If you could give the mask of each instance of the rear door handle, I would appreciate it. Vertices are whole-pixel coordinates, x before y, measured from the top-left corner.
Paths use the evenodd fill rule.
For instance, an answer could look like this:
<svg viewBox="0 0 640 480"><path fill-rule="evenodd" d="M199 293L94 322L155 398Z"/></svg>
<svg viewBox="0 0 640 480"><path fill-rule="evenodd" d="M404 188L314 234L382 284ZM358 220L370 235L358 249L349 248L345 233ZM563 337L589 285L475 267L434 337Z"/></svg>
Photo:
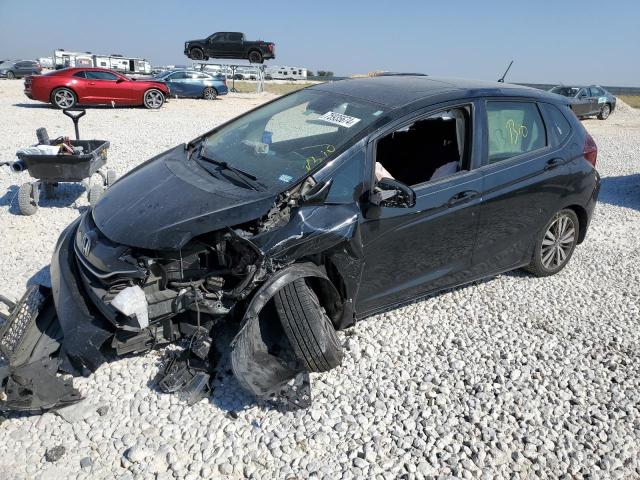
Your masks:
<svg viewBox="0 0 640 480"><path fill-rule="evenodd" d="M89 85L95 85L95 82L89 82Z"/></svg>
<svg viewBox="0 0 640 480"><path fill-rule="evenodd" d="M479 196L479 192L474 190L463 191L458 193L451 197L447 203L447 207L451 207L455 205L467 202Z"/></svg>
<svg viewBox="0 0 640 480"><path fill-rule="evenodd" d="M548 160L544 168L545 170L549 170L555 168L559 166L563 163L562 159L558 158L553 158L555 159Z"/></svg>

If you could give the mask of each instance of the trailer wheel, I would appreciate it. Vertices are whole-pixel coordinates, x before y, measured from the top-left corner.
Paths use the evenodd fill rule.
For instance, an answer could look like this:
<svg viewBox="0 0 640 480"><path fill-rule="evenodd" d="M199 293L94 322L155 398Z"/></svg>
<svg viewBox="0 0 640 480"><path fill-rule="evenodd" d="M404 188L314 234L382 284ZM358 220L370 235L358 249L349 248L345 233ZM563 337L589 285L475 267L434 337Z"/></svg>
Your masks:
<svg viewBox="0 0 640 480"><path fill-rule="evenodd" d="M203 60L204 58L204 53L202 49L198 47L197 47L190 49L190 57L195 60Z"/></svg>
<svg viewBox="0 0 640 480"><path fill-rule="evenodd" d="M251 50L253 51L249 52L248 59L250 63L263 63L263 59L262 55L259 51L255 50Z"/></svg>
<svg viewBox="0 0 640 480"><path fill-rule="evenodd" d="M112 169L108 169L106 173L106 186L109 187L117 180L117 176L116 172Z"/></svg>
<svg viewBox="0 0 640 480"><path fill-rule="evenodd" d="M89 203L93 206L98 202L104 193L104 186L98 183L93 183L88 192L88 199Z"/></svg>
<svg viewBox="0 0 640 480"><path fill-rule="evenodd" d="M35 214L38 208L38 203L37 205L38 197L35 191L36 189L32 183L24 183L19 187L18 196L18 205L20 213L27 216Z"/></svg>
<svg viewBox="0 0 640 480"><path fill-rule="evenodd" d="M215 88L211 87L206 87L204 90L203 94L203 98L209 100L215 100L217 96L217 91Z"/></svg>
<svg viewBox="0 0 640 480"><path fill-rule="evenodd" d="M315 293L307 285L304 279L297 279L283 287L274 295L274 303L283 328L297 358L307 371L314 372L328 371L341 363L343 355L342 348L331 321L321 306Z"/></svg>

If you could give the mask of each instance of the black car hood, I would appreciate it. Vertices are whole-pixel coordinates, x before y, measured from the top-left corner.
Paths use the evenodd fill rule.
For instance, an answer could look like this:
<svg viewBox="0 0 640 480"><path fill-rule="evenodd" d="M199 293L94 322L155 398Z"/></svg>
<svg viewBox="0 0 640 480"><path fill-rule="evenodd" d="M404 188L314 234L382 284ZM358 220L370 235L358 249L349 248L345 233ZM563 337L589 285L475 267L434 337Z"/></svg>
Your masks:
<svg viewBox="0 0 640 480"><path fill-rule="evenodd" d="M93 219L99 230L112 242L142 248L158 250L170 250L179 249L195 236L229 226L236 225L259 218L266 214L275 201L276 193L253 191L213 177L193 161L188 160L184 145L179 145L142 164L120 179L109 188L93 210Z"/></svg>

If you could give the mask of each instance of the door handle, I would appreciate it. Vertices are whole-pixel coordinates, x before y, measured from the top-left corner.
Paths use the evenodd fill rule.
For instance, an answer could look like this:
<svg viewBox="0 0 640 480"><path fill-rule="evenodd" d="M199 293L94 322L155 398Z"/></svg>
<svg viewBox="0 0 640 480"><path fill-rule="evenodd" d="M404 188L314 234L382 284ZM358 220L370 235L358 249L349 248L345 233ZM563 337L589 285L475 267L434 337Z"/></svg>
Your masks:
<svg viewBox="0 0 640 480"><path fill-rule="evenodd" d="M467 202L479 196L479 192L474 190L463 191L458 193L451 197L447 203L447 207L451 207L455 205Z"/></svg>
<svg viewBox="0 0 640 480"><path fill-rule="evenodd" d="M555 168L559 166L563 163L562 159L558 158L553 158L555 159L548 160L545 165L544 170L549 170Z"/></svg>
<svg viewBox="0 0 640 480"><path fill-rule="evenodd" d="M95 85L95 82L89 82L89 85Z"/></svg>

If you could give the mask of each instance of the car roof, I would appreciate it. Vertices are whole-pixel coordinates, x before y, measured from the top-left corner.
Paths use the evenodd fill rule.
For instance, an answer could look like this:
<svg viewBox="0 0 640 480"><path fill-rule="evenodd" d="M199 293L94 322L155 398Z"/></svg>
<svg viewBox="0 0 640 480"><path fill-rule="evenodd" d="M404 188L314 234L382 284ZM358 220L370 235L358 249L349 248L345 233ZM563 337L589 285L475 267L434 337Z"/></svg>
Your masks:
<svg viewBox="0 0 640 480"><path fill-rule="evenodd" d="M314 85L308 89L346 95L355 98L383 105L391 109L399 108L431 97L450 94L456 98L465 97L490 96L514 96L538 98L558 102L557 96L534 88L505 83L449 78L442 78L419 75L386 75L382 76L348 79Z"/></svg>

